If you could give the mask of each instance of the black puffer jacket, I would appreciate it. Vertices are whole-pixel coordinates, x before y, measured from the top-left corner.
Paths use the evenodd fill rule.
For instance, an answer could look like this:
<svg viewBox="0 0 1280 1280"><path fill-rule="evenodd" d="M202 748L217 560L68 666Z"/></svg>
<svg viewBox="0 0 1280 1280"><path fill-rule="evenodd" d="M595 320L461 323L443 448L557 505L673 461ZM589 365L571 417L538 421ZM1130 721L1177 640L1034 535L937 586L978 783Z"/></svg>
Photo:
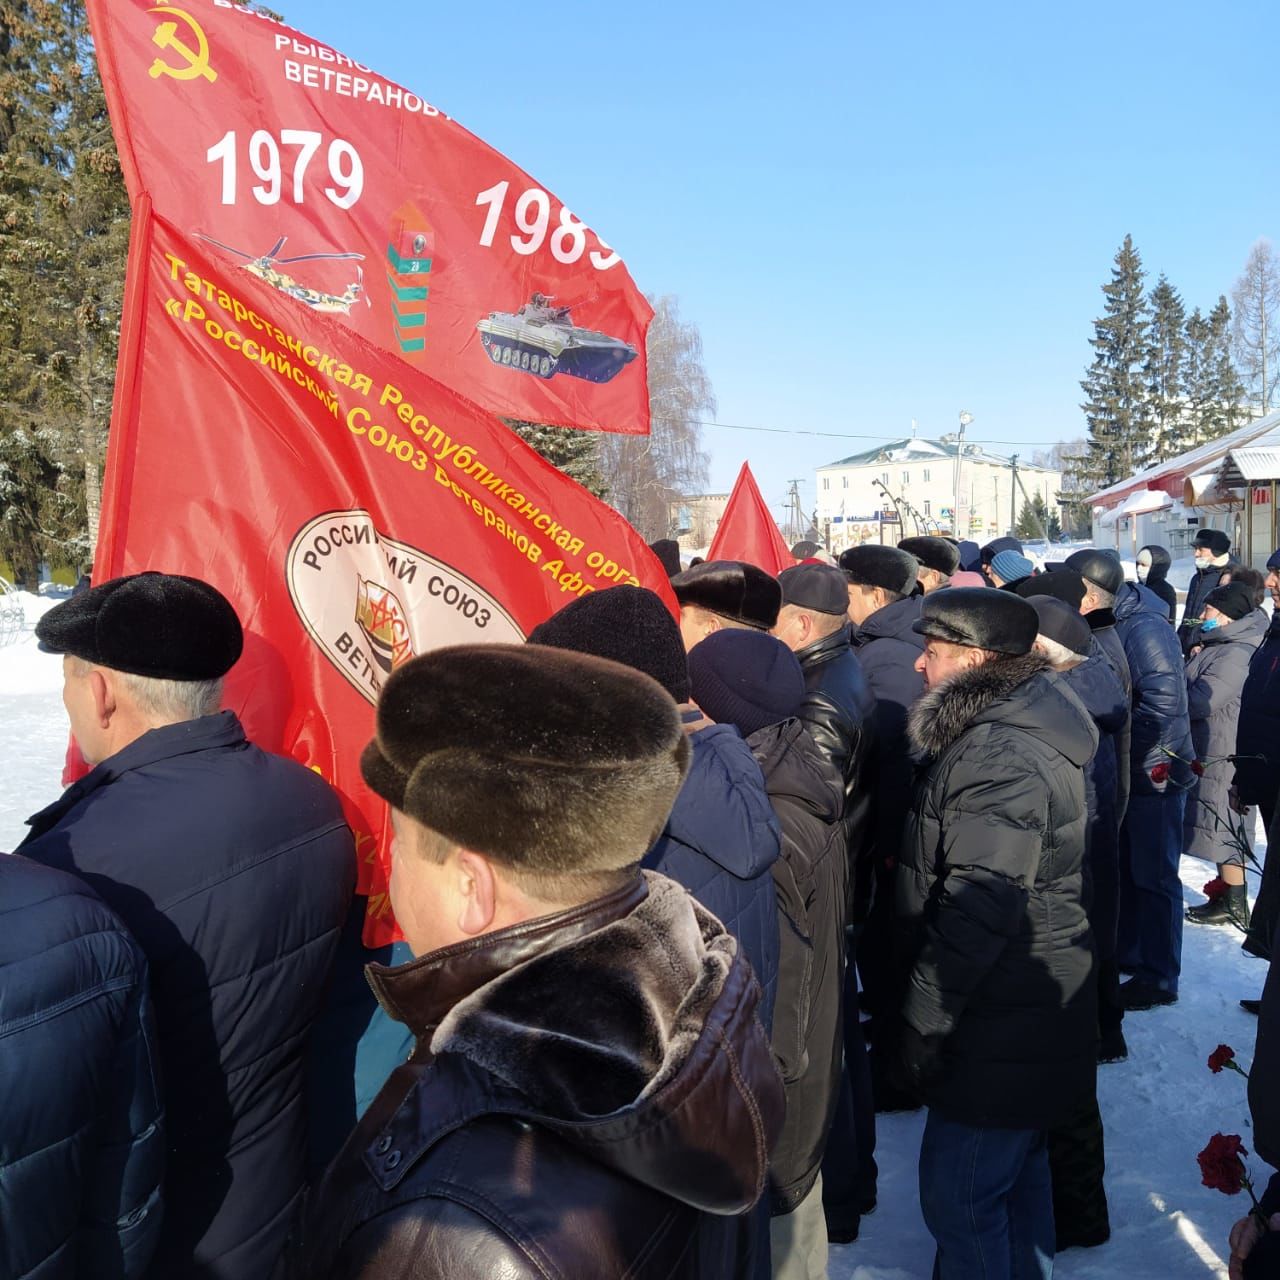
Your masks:
<svg viewBox="0 0 1280 1280"><path fill-rule="evenodd" d="M143 955L119 920L82 881L17 856L0 855L0 1277L9 1280L130 1280L145 1275L159 1236L164 1145L155 1045Z"/></svg>
<svg viewBox="0 0 1280 1280"><path fill-rule="evenodd" d="M643 879L593 902L432 952L393 970L371 965L369 978L385 1008L415 1032L416 1052L391 1077L317 1187L295 1255L296 1280L577 1280L699 1280L737 1276L755 1219L745 1215L764 1191L769 1154L781 1126L784 1100L767 1038L755 1015L760 990L733 939L680 886L647 872Z"/></svg>
<svg viewBox="0 0 1280 1280"><path fill-rule="evenodd" d="M1176 623L1177 599L1175 589L1167 582L1167 576L1171 563L1170 553L1163 547L1155 544L1146 546L1141 549L1150 555L1151 563L1143 584L1168 605L1170 623Z"/></svg>
<svg viewBox="0 0 1280 1280"><path fill-rule="evenodd" d="M766 788L782 829L781 855L772 868L779 914L780 952L778 994L772 1044L786 1090L786 1119L770 1167L771 1206L775 1215L791 1212L810 1191L819 1172L836 1105L841 1066L842 990L845 955L845 912L848 872L841 816L844 798L842 777L797 719L757 731L747 740L764 774Z"/></svg>
<svg viewBox="0 0 1280 1280"><path fill-rule="evenodd" d="M806 697L798 714L819 750L842 776L845 794L843 819L850 867L856 866L867 852L871 834L871 796L870 773L873 766L876 738L876 700L864 671L851 646L851 628L847 626L795 654L805 677Z"/></svg>
<svg viewBox="0 0 1280 1280"><path fill-rule="evenodd" d="M1193 752L1188 715L1185 669L1180 646L1165 621L1162 601L1143 587L1125 582L1117 595L1114 611L1117 631L1123 644L1131 675L1133 705L1130 762L1130 781L1133 795L1165 794L1170 788L1186 789L1193 775L1190 768ZM1168 781L1160 784L1152 780L1152 770L1161 764L1169 768Z"/></svg>
<svg viewBox="0 0 1280 1280"><path fill-rule="evenodd" d="M122 919L148 958L156 1017L168 1141L164 1220L152 1274L157 1279L250 1280L271 1275L303 1191L306 1153L303 1056L354 889L354 847L336 795L320 777L293 761L262 751L248 742L235 714L225 712L151 730L103 762L35 817L22 853L84 878Z"/></svg>
<svg viewBox="0 0 1280 1280"><path fill-rule="evenodd" d="M1092 941L1081 898L1086 816L1082 769L1096 749L1098 734L1084 707L1036 654L977 667L928 692L911 712L912 742L931 760L909 817L897 883L901 952L910 972L903 1018L918 1033L940 1045L940 1069L921 1082L924 1101L950 1119L977 1126L1044 1129L1067 1115L1093 1091L1097 1032Z"/></svg>
<svg viewBox="0 0 1280 1280"><path fill-rule="evenodd" d="M1234 755L1243 689L1252 659L1266 631L1269 620L1259 608L1225 626L1198 633L1199 651L1193 655L1186 669L1190 722L1196 760L1202 763L1204 774L1193 778L1184 812L1183 853L1220 864L1241 857L1228 823L1239 821L1229 808L1229 792L1235 770L1227 757ZM1252 830L1252 814L1245 825Z"/></svg>
<svg viewBox="0 0 1280 1280"><path fill-rule="evenodd" d="M1229 557L1221 565L1213 564L1195 570L1190 578L1181 625L1178 629L1178 637L1186 655L1191 648L1199 642L1199 622L1202 617L1205 601L1212 590L1221 584L1221 578L1239 565L1235 560Z"/></svg>
<svg viewBox="0 0 1280 1280"><path fill-rule="evenodd" d="M1264 638L1252 658L1242 694L1235 749L1237 755L1235 780L1242 801L1247 804L1261 804L1275 809L1280 785L1280 610L1274 614Z"/></svg>

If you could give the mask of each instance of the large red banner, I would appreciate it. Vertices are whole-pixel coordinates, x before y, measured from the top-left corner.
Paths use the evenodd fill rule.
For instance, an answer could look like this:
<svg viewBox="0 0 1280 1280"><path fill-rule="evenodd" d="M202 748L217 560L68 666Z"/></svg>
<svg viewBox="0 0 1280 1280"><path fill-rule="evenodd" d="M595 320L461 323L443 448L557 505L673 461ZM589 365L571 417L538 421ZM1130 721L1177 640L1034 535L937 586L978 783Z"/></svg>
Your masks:
<svg viewBox="0 0 1280 1280"><path fill-rule="evenodd" d="M616 253L544 186L425 100L287 25L225 0L183 0L181 7L142 0L89 0L89 12L106 94L131 197L149 194L157 211L201 243L231 275L252 276L279 293L285 312L330 314L341 325L497 414L531 421L633 433L648 432L645 338L652 311Z"/></svg>
<svg viewBox="0 0 1280 1280"><path fill-rule="evenodd" d="M246 627L246 651L228 679L228 705L240 713L253 740L318 769L342 794L360 851L360 891L370 896L366 939L373 945L394 936L386 889L386 807L364 789L357 754L372 733L377 692L394 667L423 651L451 643L521 641L532 627L577 595L622 582L649 585L674 607L665 573L639 536L617 513L576 485L472 403L354 333L332 314L296 307L268 281L230 265L215 248L151 213L147 198L138 201L97 568L99 580L149 568L201 576L229 596Z"/></svg>

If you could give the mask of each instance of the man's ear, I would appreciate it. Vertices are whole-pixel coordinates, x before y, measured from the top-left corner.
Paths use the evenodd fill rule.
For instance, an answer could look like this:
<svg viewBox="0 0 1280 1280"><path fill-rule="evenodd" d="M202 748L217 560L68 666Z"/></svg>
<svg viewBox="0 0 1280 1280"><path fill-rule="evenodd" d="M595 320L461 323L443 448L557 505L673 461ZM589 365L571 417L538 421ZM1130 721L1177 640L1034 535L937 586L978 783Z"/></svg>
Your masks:
<svg viewBox="0 0 1280 1280"><path fill-rule="evenodd" d="M96 721L101 728L108 728L117 708L117 702L114 682L100 668L92 668L87 678L93 700Z"/></svg>
<svg viewBox="0 0 1280 1280"><path fill-rule="evenodd" d="M466 849L459 849L456 854L455 872L458 877L458 889L460 905L457 923L459 929L468 936L473 937L489 931L497 913L498 884L492 864L482 855Z"/></svg>

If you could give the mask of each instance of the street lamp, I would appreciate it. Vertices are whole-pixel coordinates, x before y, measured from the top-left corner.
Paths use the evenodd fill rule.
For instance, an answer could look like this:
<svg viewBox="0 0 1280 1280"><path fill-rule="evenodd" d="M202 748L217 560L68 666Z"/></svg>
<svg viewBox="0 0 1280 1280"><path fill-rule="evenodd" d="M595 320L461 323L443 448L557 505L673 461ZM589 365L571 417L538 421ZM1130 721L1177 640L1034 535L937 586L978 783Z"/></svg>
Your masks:
<svg viewBox="0 0 1280 1280"><path fill-rule="evenodd" d="M955 535L959 541L968 537L968 507L962 504L961 493L962 460L966 427L973 422L973 415L966 410L959 413L960 429L957 440L957 450L954 471L954 489Z"/></svg>

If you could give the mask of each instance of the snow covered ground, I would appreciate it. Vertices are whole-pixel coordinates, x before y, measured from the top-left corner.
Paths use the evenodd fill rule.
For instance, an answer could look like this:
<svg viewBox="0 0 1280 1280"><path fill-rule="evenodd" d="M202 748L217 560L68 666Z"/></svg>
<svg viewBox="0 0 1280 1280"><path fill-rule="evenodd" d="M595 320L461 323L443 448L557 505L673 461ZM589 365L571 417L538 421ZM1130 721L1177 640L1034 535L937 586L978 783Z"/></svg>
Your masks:
<svg viewBox="0 0 1280 1280"><path fill-rule="evenodd" d="M1227 1231L1248 1205L1243 1196L1231 1198L1201 1186L1195 1156L1214 1132L1239 1133L1252 1150L1244 1081L1231 1071L1212 1076L1204 1063L1221 1041L1233 1046L1246 1067L1251 1060L1257 1021L1238 1008L1238 998L1260 994L1265 966L1239 951L1239 935L1227 928L1186 927L1181 999L1174 1007L1130 1015L1124 1025L1131 1053L1128 1062L1100 1068L1100 1099L1106 1129L1112 1240L1100 1249L1068 1251L1057 1260L1055 1275L1078 1280L1179 1280L1184 1277L1226 1277ZM67 729L60 699L61 659L39 653L29 629L19 642L0 650L0 850L11 850L23 836L25 818L58 796ZM919 1214L915 1175L923 1113L878 1118L879 1208L864 1222L858 1242L831 1250L831 1280L917 1280L930 1274L933 1247ZM1213 874L1205 865L1185 858L1182 869L1189 902L1202 900L1197 889ZM55 600L27 595L24 599L29 626ZM1269 1171L1256 1158L1251 1162L1258 1183L1264 1183Z"/></svg>

